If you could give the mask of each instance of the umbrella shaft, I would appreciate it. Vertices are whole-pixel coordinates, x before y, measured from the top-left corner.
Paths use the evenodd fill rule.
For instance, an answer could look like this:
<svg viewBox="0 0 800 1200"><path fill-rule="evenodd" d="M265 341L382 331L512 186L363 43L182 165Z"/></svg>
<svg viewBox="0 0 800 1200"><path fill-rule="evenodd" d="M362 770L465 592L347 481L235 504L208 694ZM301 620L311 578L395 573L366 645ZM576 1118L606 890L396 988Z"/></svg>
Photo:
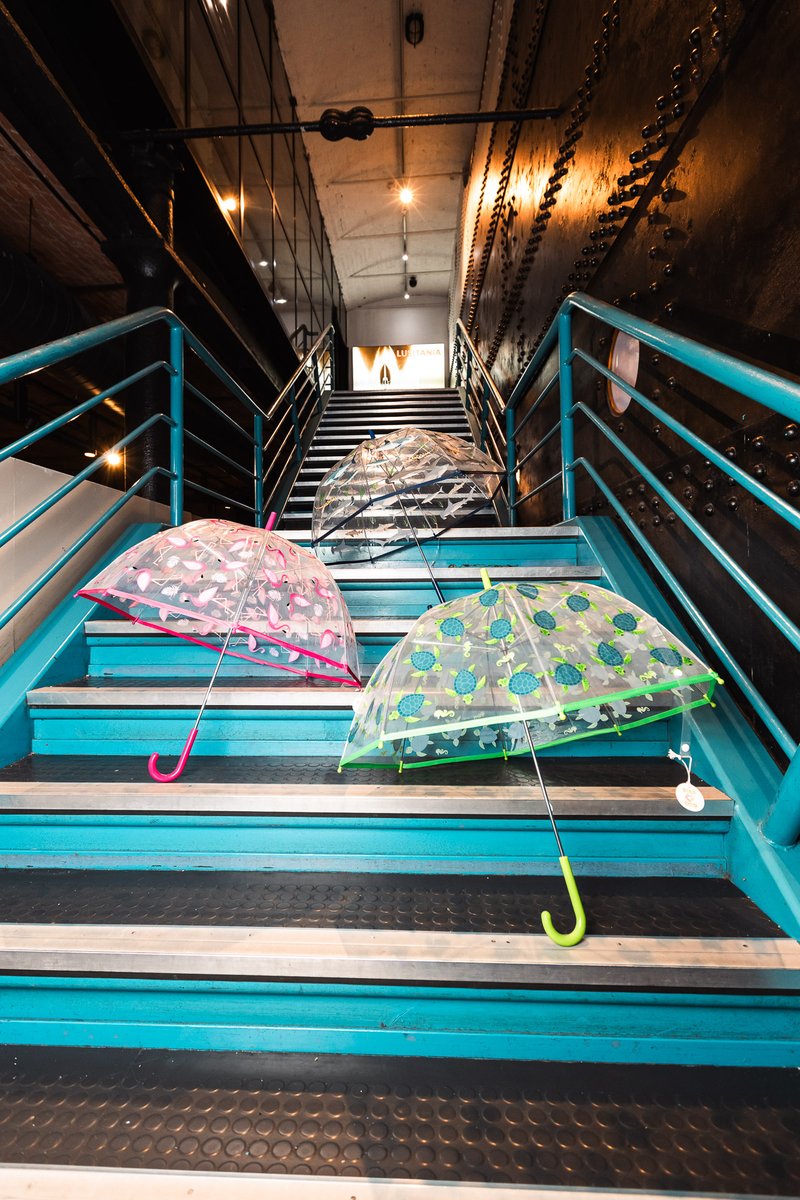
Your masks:
<svg viewBox="0 0 800 1200"><path fill-rule="evenodd" d="M547 788L543 778L530 731L527 722L523 721L526 734L538 781L545 803L554 834L560 857L564 857L564 852L556 822L554 812Z"/></svg>
<svg viewBox="0 0 800 1200"><path fill-rule="evenodd" d="M217 661L214 667L207 689L196 718L193 729L198 729L222 664L223 658L227 651L231 638L240 618L254 578L262 561L267 543L263 541L242 589L234 616L230 623ZM270 523L268 528L273 528L275 513L270 515Z"/></svg>
<svg viewBox="0 0 800 1200"><path fill-rule="evenodd" d="M398 493L398 499L400 503L403 513L407 520L418 551L428 571L432 585L437 595L440 605L445 602L443 593L438 582L435 577L433 570L423 550L412 522L409 518L401 495Z"/></svg>

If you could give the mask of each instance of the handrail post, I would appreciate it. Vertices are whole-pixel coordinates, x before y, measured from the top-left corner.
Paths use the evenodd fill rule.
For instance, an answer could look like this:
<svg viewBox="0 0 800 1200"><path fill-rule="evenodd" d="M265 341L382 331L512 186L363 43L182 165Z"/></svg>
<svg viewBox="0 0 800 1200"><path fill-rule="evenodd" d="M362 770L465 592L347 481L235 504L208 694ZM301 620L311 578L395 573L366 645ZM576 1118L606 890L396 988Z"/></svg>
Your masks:
<svg viewBox="0 0 800 1200"><path fill-rule="evenodd" d="M800 838L800 748L794 754L790 761L772 805L765 818L762 827L763 834L771 843L784 848L794 847Z"/></svg>
<svg viewBox="0 0 800 1200"><path fill-rule="evenodd" d="M263 415L254 413L253 422L254 454L254 507L255 527L264 528L264 468L263 464L264 456L263 452L264 442Z"/></svg>
<svg viewBox="0 0 800 1200"><path fill-rule="evenodd" d="M293 428L295 447L295 458L299 463L302 459L302 440L300 431L296 397L296 389L293 383L289 390L289 397L291 409Z"/></svg>
<svg viewBox="0 0 800 1200"><path fill-rule="evenodd" d="M323 391L321 381L319 355L319 350L312 355L312 367L314 378L314 384L317 397L316 405L317 415L321 415L322 409L322 397Z"/></svg>
<svg viewBox="0 0 800 1200"><path fill-rule="evenodd" d="M169 359L172 372L170 376L169 386L170 415L172 423L170 430L170 521L174 527L183 523L184 493L184 336L183 329L178 323L170 323L169 332Z"/></svg>
<svg viewBox="0 0 800 1200"><path fill-rule="evenodd" d="M489 386L488 381L484 378L482 392L481 420L480 435L480 447L481 451L485 451L486 443L488 419L489 391Z"/></svg>
<svg viewBox="0 0 800 1200"><path fill-rule="evenodd" d="M515 410L507 408L505 413L506 431L506 462L508 513L509 524L513 526L517 524L517 512L516 508L517 492L515 422L516 415Z"/></svg>
<svg viewBox="0 0 800 1200"><path fill-rule="evenodd" d="M559 375L562 464L562 480L563 520L573 520L576 514L575 479L573 467L574 457L573 379L571 358L572 350L572 319L569 307L564 306L558 317Z"/></svg>
<svg viewBox="0 0 800 1200"><path fill-rule="evenodd" d="M454 385L456 389L460 388L461 378L461 337L460 330L456 327L454 350L454 364L455 372Z"/></svg>
<svg viewBox="0 0 800 1200"><path fill-rule="evenodd" d="M471 410L471 396L470 392L471 386L471 380L472 358L467 347L466 349L465 376L464 390L465 388L465 407L468 414Z"/></svg>

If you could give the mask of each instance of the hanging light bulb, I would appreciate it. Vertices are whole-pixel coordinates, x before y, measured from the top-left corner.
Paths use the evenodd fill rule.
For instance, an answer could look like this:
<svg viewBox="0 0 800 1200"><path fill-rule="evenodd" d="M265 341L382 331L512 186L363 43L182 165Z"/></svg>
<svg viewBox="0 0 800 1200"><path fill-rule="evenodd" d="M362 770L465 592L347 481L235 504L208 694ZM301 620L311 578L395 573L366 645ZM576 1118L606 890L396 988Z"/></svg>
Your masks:
<svg viewBox="0 0 800 1200"><path fill-rule="evenodd" d="M414 198L414 194L412 190L408 185L404 185L399 189L398 197L401 204L404 208L409 206L412 202Z"/></svg>

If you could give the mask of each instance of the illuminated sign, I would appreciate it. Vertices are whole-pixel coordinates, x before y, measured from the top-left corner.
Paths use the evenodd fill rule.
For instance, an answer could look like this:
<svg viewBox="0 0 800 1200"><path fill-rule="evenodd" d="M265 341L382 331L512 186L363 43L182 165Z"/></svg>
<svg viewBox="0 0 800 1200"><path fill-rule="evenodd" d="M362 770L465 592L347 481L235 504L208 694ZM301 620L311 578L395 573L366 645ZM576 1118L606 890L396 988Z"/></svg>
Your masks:
<svg viewBox="0 0 800 1200"><path fill-rule="evenodd" d="M428 344L354 347L352 351L353 359L353 390L399 390L403 391L444 387L445 381L445 344Z"/></svg>

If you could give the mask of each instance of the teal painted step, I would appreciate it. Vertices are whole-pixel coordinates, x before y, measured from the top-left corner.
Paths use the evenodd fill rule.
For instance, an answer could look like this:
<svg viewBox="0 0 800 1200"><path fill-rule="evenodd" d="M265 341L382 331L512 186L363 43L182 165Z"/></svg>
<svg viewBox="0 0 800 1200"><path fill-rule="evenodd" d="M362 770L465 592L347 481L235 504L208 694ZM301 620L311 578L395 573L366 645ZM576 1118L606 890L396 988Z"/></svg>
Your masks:
<svg viewBox="0 0 800 1200"><path fill-rule="evenodd" d="M91 815L0 815L0 868L156 869L338 871L494 875L559 875L551 826L544 817L531 820L394 817L242 817L133 815L101 814ZM691 820L680 817L657 820L575 818L561 820L564 843L577 876L726 876L725 838L729 822L725 819Z"/></svg>
<svg viewBox="0 0 800 1200"><path fill-rule="evenodd" d="M526 530L526 537L509 533L501 528L488 528L471 535L467 531L423 542L424 553L433 566L487 566L543 565L554 562L593 565L598 561L580 533L561 533L556 527L555 531ZM422 562L416 546L412 545L379 559L379 565L405 564L417 566ZM292 540L308 549L313 548L308 538L293 533ZM328 562L329 552L324 543L320 555Z"/></svg>
<svg viewBox="0 0 800 1200"><path fill-rule="evenodd" d="M372 618L382 616L389 616L397 618L415 618L439 602L432 585L424 582L411 583L398 581L389 586L366 583L346 583L341 589L352 618ZM439 582L446 603L479 590L477 582L449 582L444 580ZM579 565L571 571L570 578L604 586L603 579L587 572L595 570L589 567L585 573ZM502 572L498 571L493 577L495 582L502 582ZM532 577L532 582L541 582L538 578Z"/></svg>
<svg viewBox="0 0 800 1200"><path fill-rule="evenodd" d="M35 692L32 696L33 752L37 754L85 754L148 756L155 750L166 756L179 754L194 719L196 708L185 706L155 710L151 708L37 707ZM210 708L204 717L193 754L245 756L307 755L339 759L352 719L352 705L343 701L339 707L322 709L304 708ZM680 736L680 721L671 719L629 730L621 737L613 732L575 742L560 751L570 757L608 755L628 757L662 757ZM359 770L352 768L347 772L357 779Z"/></svg>
<svg viewBox="0 0 800 1200"><path fill-rule="evenodd" d="M721 995L512 990L362 987L344 985L259 983L8 976L1 983L0 1039L7 1044L330 1053L618 1063L675 1063L694 1066L799 1067L800 1049L796 1036L800 1012L798 996Z"/></svg>
<svg viewBox="0 0 800 1200"><path fill-rule="evenodd" d="M89 661L87 673L89 678L165 678L208 679L219 658L217 651L167 635L124 635L125 623L120 621L121 635L88 636ZM223 660L218 678L286 678L286 672L266 662L262 665L226 656ZM362 676L369 675L398 638L388 636L384 638L363 637L358 640Z"/></svg>

